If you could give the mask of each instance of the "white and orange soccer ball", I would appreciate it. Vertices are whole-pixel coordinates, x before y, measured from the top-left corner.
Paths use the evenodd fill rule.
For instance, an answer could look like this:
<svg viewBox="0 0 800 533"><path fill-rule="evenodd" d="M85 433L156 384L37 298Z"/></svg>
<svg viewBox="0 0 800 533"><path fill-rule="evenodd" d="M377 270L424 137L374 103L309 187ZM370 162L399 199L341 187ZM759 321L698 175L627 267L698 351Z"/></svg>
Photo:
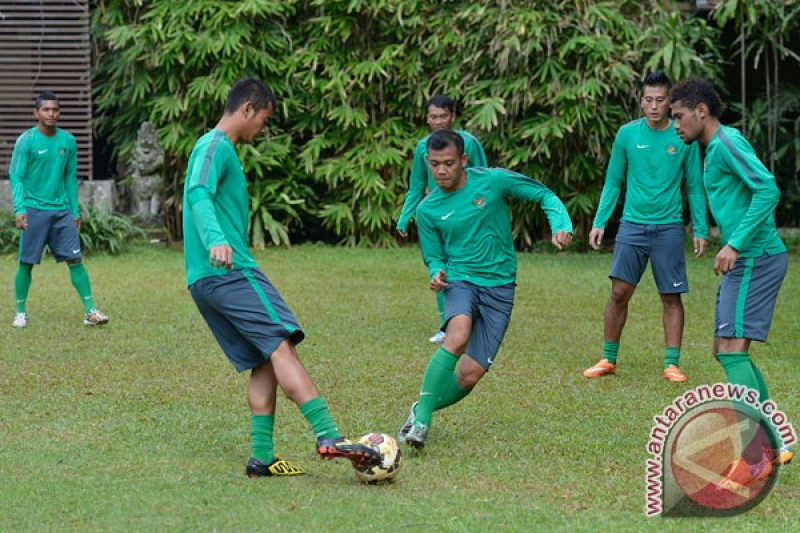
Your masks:
<svg viewBox="0 0 800 533"><path fill-rule="evenodd" d="M357 442L363 445L369 446L378 450L381 455L382 460L379 465L372 467L357 467L354 463L355 474L358 479L369 484L376 483L380 481L388 481L394 479L403 464L402 453L395 439L391 436L385 433L373 432L360 437Z"/></svg>

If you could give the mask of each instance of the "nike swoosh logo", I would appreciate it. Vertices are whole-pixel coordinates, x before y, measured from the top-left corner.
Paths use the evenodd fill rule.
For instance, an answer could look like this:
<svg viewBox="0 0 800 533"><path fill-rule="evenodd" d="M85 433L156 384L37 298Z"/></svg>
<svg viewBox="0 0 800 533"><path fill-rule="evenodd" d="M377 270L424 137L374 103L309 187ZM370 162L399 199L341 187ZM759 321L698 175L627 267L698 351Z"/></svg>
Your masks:
<svg viewBox="0 0 800 533"><path fill-rule="evenodd" d="M47 149L43 149L45 150L39 150L38 153L40 155L45 153L49 150Z"/></svg>
<svg viewBox="0 0 800 533"><path fill-rule="evenodd" d="M720 330L728 326L730 324L728 323L723 323L725 324L721 324L718 328L718 330Z"/></svg>
<svg viewBox="0 0 800 533"><path fill-rule="evenodd" d="M452 211L446 215L442 215L440 218L442 219L440 220L445 220L449 218L450 216L454 214L454 211Z"/></svg>
<svg viewBox="0 0 800 533"><path fill-rule="evenodd" d="M673 282L673 287L677 287L681 286L684 282L682 281L680 282Z"/></svg>
<svg viewBox="0 0 800 533"><path fill-rule="evenodd" d="M651 145L640 145L638 144L636 145L637 149L644 149L649 147Z"/></svg>
<svg viewBox="0 0 800 533"><path fill-rule="evenodd" d="M72 250L73 255L74 254L76 254L80 253L80 249L76 249Z"/></svg>
<svg viewBox="0 0 800 533"><path fill-rule="evenodd" d="M487 358L487 361L489 365L493 364L493 358L489 358L488 360Z"/></svg>

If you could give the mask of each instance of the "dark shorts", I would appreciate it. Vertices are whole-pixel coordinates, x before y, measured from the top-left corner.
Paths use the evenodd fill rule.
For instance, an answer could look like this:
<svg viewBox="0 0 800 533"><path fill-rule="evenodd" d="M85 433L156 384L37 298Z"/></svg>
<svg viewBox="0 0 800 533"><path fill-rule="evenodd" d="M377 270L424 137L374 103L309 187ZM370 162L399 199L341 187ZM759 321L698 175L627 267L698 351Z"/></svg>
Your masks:
<svg viewBox="0 0 800 533"><path fill-rule="evenodd" d="M733 270L724 275L717 292L714 325L714 337L741 338L762 341L766 341L771 324L778 293L788 269L788 253L783 253L772 256L766 255L755 258L738 258Z"/></svg>
<svg viewBox="0 0 800 533"><path fill-rule="evenodd" d="M82 258L79 234L71 210L51 211L27 208L27 228L21 233L19 252L19 263L40 264L45 244L49 247L56 261L74 260Z"/></svg>
<svg viewBox="0 0 800 533"><path fill-rule="evenodd" d="M611 269L609 277L619 279L637 287L650 259L653 276L660 294L685 293L689 291L684 248L684 232L682 224L645 225L622 221L616 239Z"/></svg>
<svg viewBox="0 0 800 533"><path fill-rule="evenodd" d="M463 281L451 281L445 290L446 302L446 322L458 315L466 315L472 318L472 331L466 350L466 355L477 362L488 371L494 361L508 326L514 301L515 283L494 287L484 287Z"/></svg>
<svg viewBox="0 0 800 533"><path fill-rule="evenodd" d="M263 273L257 269L232 270L224 275L203 278L189 286L189 290L201 314L229 360L239 372L258 367L264 363L286 338L298 345L304 338L304 334L292 313L280 295Z"/></svg>

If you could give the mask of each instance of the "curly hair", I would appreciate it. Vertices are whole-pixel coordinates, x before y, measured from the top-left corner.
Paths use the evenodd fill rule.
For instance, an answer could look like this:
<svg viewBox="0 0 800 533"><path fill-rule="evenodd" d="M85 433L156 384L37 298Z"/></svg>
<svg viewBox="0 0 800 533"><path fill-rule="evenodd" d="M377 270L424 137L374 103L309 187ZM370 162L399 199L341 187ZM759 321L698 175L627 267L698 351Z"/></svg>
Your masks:
<svg viewBox="0 0 800 533"><path fill-rule="evenodd" d="M699 77L691 77L678 83L670 90L670 97L673 103L680 101L683 106L690 110L695 110L698 104L703 103L707 106L711 115L716 118L720 118L725 108L721 99L713 84Z"/></svg>

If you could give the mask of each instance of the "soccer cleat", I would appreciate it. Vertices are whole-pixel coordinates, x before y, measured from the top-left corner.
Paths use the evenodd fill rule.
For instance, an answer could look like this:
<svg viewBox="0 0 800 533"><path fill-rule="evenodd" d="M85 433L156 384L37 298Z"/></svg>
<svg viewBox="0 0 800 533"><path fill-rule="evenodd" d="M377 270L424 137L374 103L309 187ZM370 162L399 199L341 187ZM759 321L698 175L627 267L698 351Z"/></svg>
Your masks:
<svg viewBox="0 0 800 533"><path fill-rule="evenodd" d="M583 372L583 375L588 378L597 377L610 374L614 374L616 369L616 364L611 364L605 357L597 363Z"/></svg>
<svg viewBox="0 0 800 533"><path fill-rule="evenodd" d="M423 422L414 422L412 426L406 435L405 439L405 443L416 449L421 449L424 447L429 431L428 425Z"/></svg>
<svg viewBox="0 0 800 533"><path fill-rule="evenodd" d="M94 308L85 314L83 321L84 325L91 326L101 325L105 324L109 322L109 318L99 310Z"/></svg>
<svg viewBox="0 0 800 533"><path fill-rule="evenodd" d="M410 409L409 415L406 422L399 432L398 436L397 441L401 443L405 443L407 435L411 429L413 425L415 416L415 410L418 404L418 401L415 401L412 405Z"/></svg>
<svg viewBox="0 0 800 533"><path fill-rule="evenodd" d="M280 476L296 476L306 474L306 471L288 461L281 459L276 456L275 460L268 465L258 459L252 457L248 460L245 473L249 478Z"/></svg>
<svg viewBox="0 0 800 533"><path fill-rule="evenodd" d="M773 465L786 465L792 462L793 457L793 453L789 446L783 446L775 452L774 460L772 461Z"/></svg>
<svg viewBox="0 0 800 533"><path fill-rule="evenodd" d="M329 460L340 457L348 459L355 465L361 467L370 467L379 465L382 460L381 454L374 448L351 441L341 436L333 438L319 438L317 441L317 452L321 458Z"/></svg>
<svg viewBox="0 0 800 533"><path fill-rule="evenodd" d="M737 492L755 482L763 480L771 474L773 466L771 453L762 455L762 460L755 464L750 464L740 457L735 460L722 475L722 480L716 484L722 489Z"/></svg>
<svg viewBox="0 0 800 533"><path fill-rule="evenodd" d="M27 313L23 313L17 312L11 326L17 328L23 328L27 326Z"/></svg>
<svg viewBox="0 0 800 533"><path fill-rule="evenodd" d="M444 331L440 330L435 334L435 335L429 338L429 342L435 344L443 344L444 341L446 337L446 333Z"/></svg>
<svg viewBox="0 0 800 533"><path fill-rule="evenodd" d="M668 367L664 369L664 379L674 382L684 382L688 380L688 377L683 374L677 366L673 365L669 365Z"/></svg>

